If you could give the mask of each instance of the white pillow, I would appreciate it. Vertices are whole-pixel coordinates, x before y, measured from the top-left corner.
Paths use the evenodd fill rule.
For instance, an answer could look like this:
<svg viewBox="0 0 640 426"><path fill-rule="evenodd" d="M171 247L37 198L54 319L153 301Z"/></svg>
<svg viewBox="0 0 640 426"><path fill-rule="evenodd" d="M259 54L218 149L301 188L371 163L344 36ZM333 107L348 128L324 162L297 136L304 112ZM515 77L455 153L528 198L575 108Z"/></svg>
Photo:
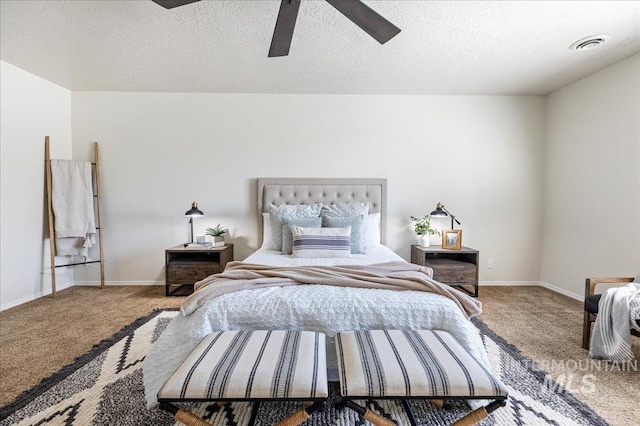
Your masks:
<svg viewBox="0 0 640 426"><path fill-rule="evenodd" d="M299 258L338 258L351 257L351 226L330 228L310 228L295 226L290 227L293 236L292 255Z"/></svg>
<svg viewBox="0 0 640 426"><path fill-rule="evenodd" d="M273 241L272 226L271 228L270 213L262 213L263 227L263 240L262 244L261 249L274 250L275 248Z"/></svg>
<svg viewBox="0 0 640 426"><path fill-rule="evenodd" d="M378 247L381 243L380 217L380 213L372 213L374 214L369 214L365 220L365 224L364 225L365 231L364 235L365 239L364 246L365 250L369 248Z"/></svg>

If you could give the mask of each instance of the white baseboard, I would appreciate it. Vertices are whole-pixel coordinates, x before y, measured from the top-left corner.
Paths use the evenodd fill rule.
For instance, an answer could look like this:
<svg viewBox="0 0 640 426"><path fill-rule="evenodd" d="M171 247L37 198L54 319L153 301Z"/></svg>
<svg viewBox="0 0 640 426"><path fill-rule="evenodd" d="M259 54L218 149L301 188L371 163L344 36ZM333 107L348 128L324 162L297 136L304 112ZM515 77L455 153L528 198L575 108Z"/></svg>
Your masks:
<svg viewBox="0 0 640 426"><path fill-rule="evenodd" d="M580 301L584 301L584 295L577 294L561 288L544 282L540 282L540 286L569 297Z"/></svg>
<svg viewBox="0 0 640 426"><path fill-rule="evenodd" d="M38 299L42 297L51 295L51 288L47 289L22 298L5 303L0 305L0 312L22 304ZM74 284L72 281L62 282L61 280L57 280L56 285L56 292L74 286Z"/></svg>
<svg viewBox="0 0 640 426"><path fill-rule="evenodd" d="M553 285L544 282L538 281L480 281L478 286L540 286L550 290L580 301L584 301L584 296L569 291Z"/></svg>
<svg viewBox="0 0 640 426"><path fill-rule="evenodd" d="M105 286L150 286L165 285L165 281L105 281ZM74 286L100 286L102 282L98 281L76 281Z"/></svg>
<svg viewBox="0 0 640 426"><path fill-rule="evenodd" d="M512 287L536 285L556 292L571 298L582 301L584 300L584 296L580 294L577 294L559 287L540 281L481 281L477 284L480 286L505 286Z"/></svg>

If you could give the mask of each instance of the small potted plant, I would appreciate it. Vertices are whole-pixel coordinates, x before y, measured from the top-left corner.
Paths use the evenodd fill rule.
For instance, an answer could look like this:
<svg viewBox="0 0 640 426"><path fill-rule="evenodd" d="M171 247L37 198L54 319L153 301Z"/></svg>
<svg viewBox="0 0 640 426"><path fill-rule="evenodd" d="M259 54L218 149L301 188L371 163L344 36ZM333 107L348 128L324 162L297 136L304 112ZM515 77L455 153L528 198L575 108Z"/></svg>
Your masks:
<svg viewBox="0 0 640 426"><path fill-rule="evenodd" d="M224 236L229 230L222 228L219 223L215 228L210 228L210 227L206 229L206 235L212 236L212 243L214 247L219 246L225 245Z"/></svg>
<svg viewBox="0 0 640 426"><path fill-rule="evenodd" d="M432 235L436 235L440 236L440 232L430 226L430 215L425 215L427 216L421 217L410 216L413 223L416 234L420 236L419 243L421 247L430 247L429 236Z"/></svg>

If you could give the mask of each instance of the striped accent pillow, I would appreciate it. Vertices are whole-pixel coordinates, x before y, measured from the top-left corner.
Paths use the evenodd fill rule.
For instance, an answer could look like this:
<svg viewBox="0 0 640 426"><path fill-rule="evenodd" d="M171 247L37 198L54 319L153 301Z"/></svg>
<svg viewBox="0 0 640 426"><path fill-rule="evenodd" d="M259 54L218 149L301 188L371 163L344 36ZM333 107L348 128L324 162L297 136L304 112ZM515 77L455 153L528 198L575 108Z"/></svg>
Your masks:
<svg viewBox="0 0 640 426"><path fill-rule="evenodd" d="M351 227L321 228L309 228L292 226L291 230L293 237L293 242L292 253L293 257L306 258L338 258L351 257Z"/></svg>
<svg viewBox="0 0 640 426"><path fill-rule="evenodd" d="M312 217L314 218L300 219L284 219L282 229L282 254L292 255L293 236L291 230L291 226L309 227L316 228L320 228L322 224L322 217Z"/></svg>
<svg viewBox="0 0 640 426"><path fill-rule="evenodd" d="M325 335L321 333L308 331L279 331L256 330L254 331L234 331L214 332L206 336L169 379L158 394L158 400L171 401L244 399L266 398L271 399L290 399L325 398L328 394L326 368Z"/></svg>
<svg viewBox="0 0 640 426"><path fill-rule="evenodd" d="M507 395L507 389L498 381L448 333L443 331L409 330L362 330L338 333L336 337L336 348L341 392L344 397L394 397L417 396L442 397L503 397Z"/></svg>

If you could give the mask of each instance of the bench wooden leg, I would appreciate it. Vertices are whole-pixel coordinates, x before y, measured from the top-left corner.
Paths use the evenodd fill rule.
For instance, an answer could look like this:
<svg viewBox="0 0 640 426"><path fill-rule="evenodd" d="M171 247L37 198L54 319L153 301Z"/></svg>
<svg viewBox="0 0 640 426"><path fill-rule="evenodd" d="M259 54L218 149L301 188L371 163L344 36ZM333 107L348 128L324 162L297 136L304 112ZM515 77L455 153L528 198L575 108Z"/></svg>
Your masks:
<svg viewBox="0 0 640 426"><path fill-rule="evenodd" d="M364 418L371 423L376 426L397 426L396 423L382 416L367 408L365 409Z"/></svg>
<svg viewBox="0 0 640 426"><path fill-rule="evenodd" d="M471 412L458 420L451 425L454 426L472 426L485 419L489 415L484 407L481 407Z"/></svg>
<svg viewBox="0 0 640 426"><path fill-rule="evenodd" d="M301 409L295 412L286 418L276 423L275 426L297 426L310 417L305 408L301 408Z"/></svg>
<svg viewBox="0 0 640 426"><path fill-rule="evenodd" d="M504 398L500 400L496 400L483 407L481 407L475 410L450 425L452 426L472 426L485 419L488 415L490 413L497 409L506 405L506 401Z"/></svg>
<svg viewBox="0 0 640 426"><path fill-rule="evenodd" d="M175 420L180 422L188 426L213 426L204 420L185 409L177 406L172 403L166 402L160 402L160 408L168 412L173 415Z"/></svg>
<svg viewBox="0 0 640 426"><path fill-rule="evenodd" d="M436 406L438 408L443 408L444 406L444 400L438 399L429 399L428 401L432 404Z"/></svg>
<svg viewBox="0 0 640 426"><path fill-rule="evenodd" d="M188 411L182 408L180 408L174 415L175 420L183 423L188 426L212 426L212 425L199 417Z"/></svg>
<svg viewBox="0 0 640 426"><path fill-rule="evenodd" d="M303 407L286 418L275 424L275 426L297 426L301 423L306 420L314 413L318 411L322 411L326 406L326 401L322 400L323 401L317 401L313 403L305 403Z"/></svg>
<svg viewBox="0 0 640 426"><path fill-rule="evenodd" d="M397 426L396 423L382 416L367 408L362 407L349 400L344 400L343 402L344 406L352 409L357 412L364 417L364 419L376 426Z"/></svg>

